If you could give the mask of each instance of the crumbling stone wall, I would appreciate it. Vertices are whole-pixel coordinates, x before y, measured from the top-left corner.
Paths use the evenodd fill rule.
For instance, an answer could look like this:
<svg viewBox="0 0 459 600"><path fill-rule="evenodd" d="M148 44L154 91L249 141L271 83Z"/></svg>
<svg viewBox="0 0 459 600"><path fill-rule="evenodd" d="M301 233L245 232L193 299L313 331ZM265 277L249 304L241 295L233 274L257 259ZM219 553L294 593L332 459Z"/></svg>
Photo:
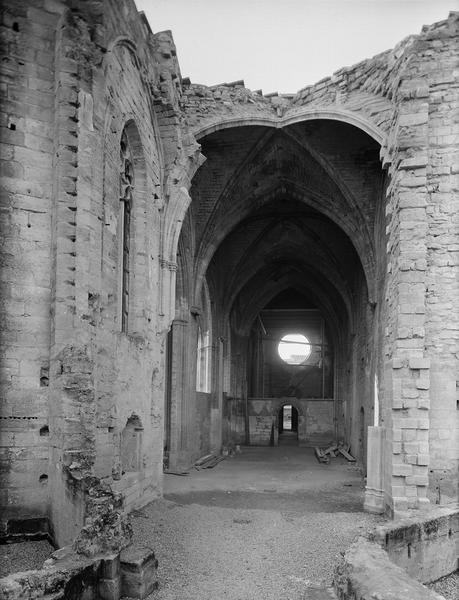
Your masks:
<svg viewBox="0 0 459 600"><path fill-rule="evenodd" d="M457 500L459 467L459 355L457 350L459 341L459 188L459 123L456 116L459 110L459 99L457 77L459 62L457 54L457 20L428 28L418 55L423 64L424 81L429 86L428 129L428 162L426 168L425 211L428 227L426 243L426 262L425 343L426 353L430 360L430 377L429 482L431 503L441 503ZM434 52L442 56L440 70Z"/></svg>
<svg viewBox="0 0 459 600"><path fill-rule="evenodd" d="M71 540L85 522L89 490L85 482L95 474L110 485L114 475L118 480L116 492L122 491L130 484L130 493L125 495L125 509L133 506L140 496L151 498L160 488L160 467L159 448L154 453L155 431L159 431L157 410L152 401L153 348L160 361L151 315L159 299L138 293L138 289L151 290L158 271L158 236L145 234L159 229L158 205L154 194L159 185L161 162L155 134L150 95L141 74L135 48L129 40L111 43L115 36L103 18L102 6L98 4L64 12L57 66L58 88L63 99L57 105L59 161L56 170L55 298L51 372L50 426L53 443L52 463L57 472L52 480L53 498L51 516L60 544ZM122 333L120 325L120 138L125 130L133 155L133 168L137 186L132 202L131 253L134 257L131 277L133 301L130 306L128 331ZM125 481L119 469L122 431L131 412L138 412L151 441L142 448L142 463L135 481ZM141 40L141 23L137 22L138 35ZM69 137L76 139L68 150Z"/></svg>
<svg viewBox="0 0 459 600"><path fill-rule="evenodd" d="M449 20L427 28L407 49L405 64L399 75L396 97L398 108L390 133L388 147L392 157L387 209L389 232L390 272L387 299L390 308L387 326L385 393L385 423L388 434L386 456L392 455L392 460L386 460L386 478L392 480L392 487L386 491L393 499L387 501L395 510L422 505L432 498L440 463L450 473L452 484L443 500L457 498L457 414L454 401L454 390L458 372L457 343L451 340L456 322L457 290L450 282L440 293L436 280L455 281L457 270L450 234L454 219L439 236L448 219L444 211L453 210L455 182L453 153L456 125L450 111L441 116L444 129L440 126L436 107L443 80L450 81L451 65L457 63L458 14L452 14ZM442 371L441 384L438 375L431 380L432 360L437 364L437 372ZM430 180L441 182L442 190L429 186ZM448 296L451 306L448 310L439 298ZM444 448L442 459L438 460L440 444ZM438 163L444 155L443 170ZM450 343L445 344L440 340L450 338ZM435 53L435 66L430 58ZM457 91L452 93L457 102Z"/></svg>
<svg viewBox="0 0 459 600"><path fill-rule="evenodd" d="M427 513L417 513L401 520L377 527L374 533L370 534L369 539L359 538L352 544L335 567L334 580L334 588L340 600L352 599L357 597L363 600L377 597L386 598L395 597L401 600L421 599L432 600L441 600L442 596L422 585L436 580L455 571L457 567L457 541L458 534L457 523L458 515L457 508L445 508L435 508Z"/></svg>
<svg viewBox="0 0 459 600"><path fill-rule="evenodd" d="M107 539L120 546L128 535L120 514L161 494L165 360L165 339L170 326L178 353L173 355L171 381L173 392L190 401L174 404L171 416L180 461L187 462L206 447L221 447L223 398L243 399L244 331L230 331L231 306L219 294L219 277L206 272L218 244L214 218L202 249L178 242L206 229L203 217L189 212L191 180L204 160L198 142L213 131L241 125L280 128L312 120L340 121L361 129L381 146L381 166L387 170L387 186L378 191L360 185L355 169L342 161L341 189L351 187L363 204L340 204L343 227L362 258L362 276L353 289L359 298L355 315L361 322L354 341L356 358L370 347L373 361L361 372L363 383L341 388L342 400L353 404L349 426L355 438L356 398L371 395L373 374L378 374L382 407L379 423L386 429L384 503L392 511L457 500L458 280L458 234L457 75L457 14L406 40L391 51L343 70L295 95L268 95L244 89L242 81L208 88L182 80L171 32L153 34L132 1L41 0L31 3L7 0L2 8L1 34L5 49L1 67L2 215L1 279L2 351L1 459L5 475L2 479L3 530L11 519L50 518L58 545L74 540L82 528L93 544L91 533L107 524ZM125 133L130 148L134 178L130 257L130 304L126 330L121 324L122 216L120 197L120 142ZM203 282L209 285L214 331L212 390L207 397L195 397L197 314ZM122 431L133 416L143 425L137 469L122 473ZM94 497L115 517L93 523ZM233 411L240 421L240 405ZM345 359L338 367L345 374Z"/></svg>
<svg viewBox="0 0 459 600"><path fill-rule="evenodd" d="M3 189L6 197L2 265L3 354L2 361L6 402L2 404L5 438L1 450L7 474L2 500L3 518L50 517L58 545L73 540L83 525L91 528L91 498L99 490L99 504L116 497L121 513L161 493L164 340L173 310L175 257L178 234L175 227L176 194L181 202L189 202L186 192L180 190L180 177L168 182L168 173L192 169L198 147L191 139L179 144L177 106L178 66L170 33L154 36L131 2L37 2L29 5L11 0L2 9L2 33L8 52L2 72L5 101L2 105ZM131 301L127 333L120 328L120 139L124 130L132 150L135 181L131 235ZM131 414L136 414L144 425L138 472L121 473L121 434Z"/></svg>
<svg viewBox="0 0 459 600"><path fill-rule="evenodd" d="M2 400L0 404L2 437L1 449L2 471L1 483L2 529L10 519L22 519L46 516L49 502L50 475L48 462L49 448L49 424L48 411L50 354L50 310L52 279L51 248L54 151L54 55L59 11L44 12L37 6L26 6L22 3L3 5L1 25L2 47L2 100L1 104L2 178L2 245L0 307L2 316L1 337Z"/></svg>

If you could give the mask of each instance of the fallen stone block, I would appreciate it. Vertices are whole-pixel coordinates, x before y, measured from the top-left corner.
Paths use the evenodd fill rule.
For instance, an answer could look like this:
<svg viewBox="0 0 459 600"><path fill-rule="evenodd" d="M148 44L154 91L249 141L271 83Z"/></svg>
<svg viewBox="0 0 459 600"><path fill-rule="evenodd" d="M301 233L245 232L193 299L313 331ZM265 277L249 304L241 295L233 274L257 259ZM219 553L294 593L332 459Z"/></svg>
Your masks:
<svg viewBox="0 0 459 600"><path fill-rule="evenodd" d="M121 566L121 591L123 596L127 596L133 598L144 599L155 590L158 588L157 575L158 562L155 557L154 551L150 547L137 545L132 545L121 552L120 558Z"/></svg>

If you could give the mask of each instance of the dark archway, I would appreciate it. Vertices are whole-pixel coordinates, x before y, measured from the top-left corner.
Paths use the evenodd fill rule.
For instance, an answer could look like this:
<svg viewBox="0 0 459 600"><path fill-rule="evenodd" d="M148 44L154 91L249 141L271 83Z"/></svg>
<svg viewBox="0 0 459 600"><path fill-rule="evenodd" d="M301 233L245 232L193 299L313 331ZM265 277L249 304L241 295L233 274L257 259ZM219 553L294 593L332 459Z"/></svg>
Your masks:
<svg viewBox="0 0 459 600"><path fill-rule="evenodd" d="M379 156L380 145L365 132L348 123L321 119L288 124L282 131L258 124L210 131L199 140L206 160L194 175L190 191L192 201L184 221L178 255L178 282L189 281L188 294L180 294L176 315L190 331L196 310L202 310L202 288L208 286L214 319L213 371L209 402L196 404L199 414L191 415L192 399L188 399L183 421L189 428L198 425L192 442L201 443L218 439L220 431L223 444L270 445L274 434L285 434L284 418L279 428L279 406L296 403L299 412L295 428L296 442L303 446L325 445L332 439L345 439L352 447L358 443L360 398L367 398L365 412L371 415L372 403L371 377L381 359L382 342L375 324L383 302L381 282L385 276L384 179ZM293 355L285 362L277 351L280 340L289 334L303 336L312 347L302 361ZM358 369L363 357L367 370L364 378ZM193 389L183 389L182 398L191 398ZM193 385L193 376L184 382ZM185 337L181 347L188 347Z"/></svg>

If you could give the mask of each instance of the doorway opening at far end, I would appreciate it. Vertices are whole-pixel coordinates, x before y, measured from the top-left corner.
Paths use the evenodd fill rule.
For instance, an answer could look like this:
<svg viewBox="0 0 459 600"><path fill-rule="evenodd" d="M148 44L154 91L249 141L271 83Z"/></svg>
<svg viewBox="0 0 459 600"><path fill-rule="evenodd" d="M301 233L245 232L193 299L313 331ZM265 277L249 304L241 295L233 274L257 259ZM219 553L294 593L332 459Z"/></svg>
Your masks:
<svg viewBox="0 0 459 600"><path fill-rule="evenodd" d="M298 445L298 411L292 404L285 404L280 408L278 416L278 430L279 434L278 443L281 445Z"/></svg>

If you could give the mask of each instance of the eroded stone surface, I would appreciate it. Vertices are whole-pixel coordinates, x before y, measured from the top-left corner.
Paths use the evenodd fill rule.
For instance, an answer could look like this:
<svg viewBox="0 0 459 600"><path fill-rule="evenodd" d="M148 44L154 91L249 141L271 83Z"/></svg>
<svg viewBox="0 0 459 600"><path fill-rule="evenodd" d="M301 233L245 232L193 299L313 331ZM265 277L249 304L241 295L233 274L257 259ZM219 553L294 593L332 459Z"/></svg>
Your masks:
<svg viewBox="0 0 459 600"><path fill-rule="evenodd" d="M122 549L130 532L123 515L161 495L163 455L173 468L188 467L200 455L249 440L248 397L262 401L269 389L288 390L263 405L260 415L271 417L274 441L280 405L295 398L305 407L317 431L346 441L360 464L367 463L367 425L384 427L380 481L374 482L384 510L394 513L457 501L457 422L459 339L458 156L457 13L403 41L394 49L345 69L292 95L265 95L245 89L243 82L206 87L182 79L171 32L153 33L132 2L42 0L32 3L9 0L2 7L2 36L8 49L2 64L2 253L1 257L2 371L2 534L8 535L8 521L48 519L58 545L74 543L78 552L90 556ZM285 291L301 295L301 310L320 309L329 346L298 373L318 380L326 362L333 375L333 393L306 393L294 372L256 371L269 353L269 338L258 347L259 317L269 304L285 310ZM316 401L334 403L322 410Z"/></svg>
<svg viewBox="0 0 459 600"><path fill-rule="evenodd" d="M441 600L442 596L424 586L420 583L410 578L402 568L390 562L385 552L377 545L360 537L346 553L342 562L336 567L334 582L334 587L339 600L345 600L358 597L362 600L369 600L373 598L393 598L399 600L411 600L415 598L421 600Z"/></svg>

